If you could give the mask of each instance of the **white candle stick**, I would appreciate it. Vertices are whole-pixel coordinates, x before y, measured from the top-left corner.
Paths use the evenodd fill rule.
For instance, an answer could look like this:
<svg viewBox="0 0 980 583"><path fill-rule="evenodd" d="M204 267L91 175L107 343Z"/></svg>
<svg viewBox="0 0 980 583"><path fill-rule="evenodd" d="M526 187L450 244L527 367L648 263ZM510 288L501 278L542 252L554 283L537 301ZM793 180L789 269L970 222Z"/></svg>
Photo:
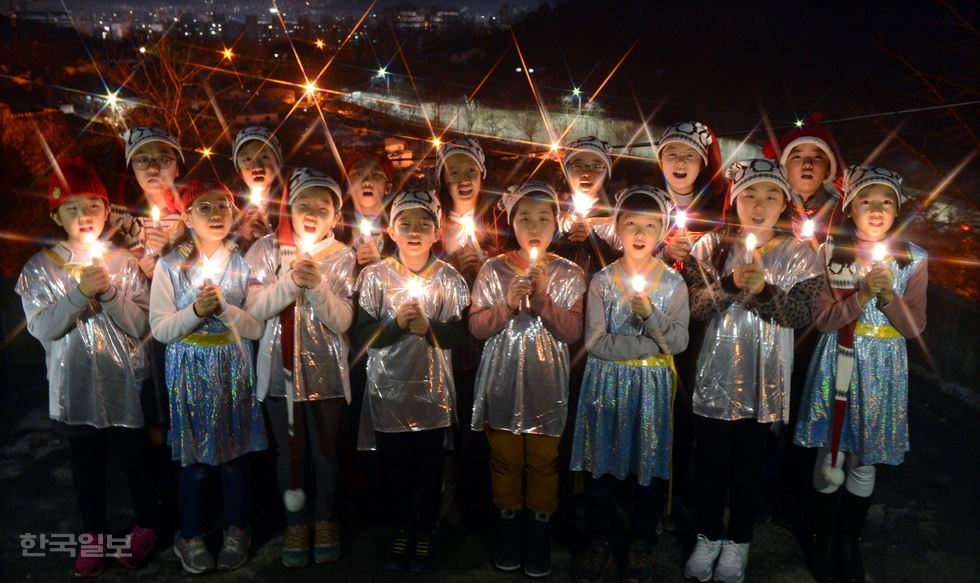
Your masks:
<svg viewBox="0 0 980 583"><path fill-rule="evenodd" d="M160 209L157 205L153 205L151 211L151 216L152 226L155 230L160 228L160 223L161 213Z"/></svg>
<svg viewBox="0 0 980 583"><path fill-rule="evenodd" d="M749 233L745 239L745 254L744 258L746 263L751 264L753 261L753 253L756 247L757 243L757 236L753 233Z"/></svg>

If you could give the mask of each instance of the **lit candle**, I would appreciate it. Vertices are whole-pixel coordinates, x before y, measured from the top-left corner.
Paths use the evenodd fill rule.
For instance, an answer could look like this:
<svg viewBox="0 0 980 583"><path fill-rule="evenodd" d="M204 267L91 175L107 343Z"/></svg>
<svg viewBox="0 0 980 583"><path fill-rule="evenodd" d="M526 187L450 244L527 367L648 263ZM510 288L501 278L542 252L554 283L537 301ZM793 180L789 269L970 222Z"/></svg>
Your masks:
<svg viewBox="0 0 980 583"><path fill-rule="evenodd" d="M535 267L538 259L539 251L538 247L531 247L529 254L529 265L528 272ZM530 309L530 296L526 296L524 304L525 304L525 308Z"/></svg>
<svg viewBox="0 0 980 583"><path fill-rule="evenodd" d="M262 187L252 187L250 193L250 204L257 208L261 208L264 201L264 193Z"/></svg>
<svg viewBox="0 0 980 583"><path fill-rule="evenodd" d="M373 225L371 221L366 218L362 218L359 224L359 230L363 238L371 238L373 231Z"/></svg>
<svg viewBox="0 0 980 583"><path fill-rule="evenodd" d="M201 272L203 277L203 286L206 287L211 285L216 274L216 269L213 263L206 257L202 256Z"/></svg>
<svg viewBox="0 0 980 583"><path fill-rule="evenodd" d="M815 223L811 218L807 218L802 225L801 232L801 236L806 239L813 237L815 232Z"/></svg>
<svg viewBox="0 0 980 583"><path fill-rule="evenodd" d="M160 228L160 223L161 213L160 209L157 205L153 205L151 210L151 214L152 226L155 230Z"/></svg>
<svg viewBox="0 0 980 583"><path fill-rule="evenodd" d="M105 248L104 243L100 241L96 240L91 243L90 251L91 261L92 266L97 262L102 262Z"/></svg>
<svg viewBox="0 0 980 583"><path fill-rule="evenodd" d="M886 246L882 243L876 243L872 250L872 258L875 263L881 263L885 258L887 254L887 250Z"/></svg>
<svg viewBox="0 0 980 583"><path fill-rule="evenodd" d="M302 236L300 245L302 254L308 259L312 258L315 243L314 239L314 235L305 232Z"/></svg>
<svg viewBox="0 0 980 583"><path fill-rule="evenodd" d="M411 278L406 284L406 291L409 299L421 302L424 300L424 287L421 281L417 278ZM424 313L424 304L423 306L423 315Z"/></svg>
<svg viewBox="0 0 980 583"><path fill-rule="evenodd" d="M757 236L753 233L749 233L745 239L745 262L751 264L753 261L753 253L756 247L757 243Z"/></svg>
<svg viewBox="0 0 980 583"><path fill-rule="evenodd" d="M682 233L686 233L686 226L688 219L686 211L682 210L678 210L675 215L675 225L678 230Z"/></svg>
<svg viewBox="0 0 980 583"><path fill-rule="evenodd" d="M631 284L633 289L635 293L639 294L645 291L647 285L646 281L644 277L638 274L632 276L631 280Z"/></svg>
<svg viewBox="0 0 980 583"><path fill-rule="evenodd" d="M573 195L573 200L574 214L584 218L591 210L596 200L583 193L575 192Z"/></svg>
<svg viewBox="0 0 980 583"><path fill-rule="evenodd" d="M475 222L472 216L465 216L460 219L460 223L465 237L469 240L478 251L482 251L479 244L476 234L476 229Z"/></svg>

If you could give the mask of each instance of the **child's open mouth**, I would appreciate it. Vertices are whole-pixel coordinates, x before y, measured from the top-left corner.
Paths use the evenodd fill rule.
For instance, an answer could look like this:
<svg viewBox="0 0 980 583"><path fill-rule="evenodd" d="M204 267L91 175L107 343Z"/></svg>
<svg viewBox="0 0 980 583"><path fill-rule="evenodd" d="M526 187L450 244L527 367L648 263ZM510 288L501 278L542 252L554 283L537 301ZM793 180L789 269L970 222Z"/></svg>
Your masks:
<svg viewBox="0 0 980 583"><path fill-rule="evenodd" d="M224 229L224 224L222 223L210 223L209 225L209 229L217 231Z"/></svg>
<svg viewBox="0 0 980 583"><path fill-rule="evenodd" d="M812 173L806 172L800 175L803 180L812 180L814 176Z"/></svg>
<svg viewBox="0 0 980 583"><path fill-rule="evenodd" d="M422 241L416 240L410 240L406 242L406 244L409 248L421 248L422 244Z"/></svg>
<svg viewBox="0 0 980 583"><path fill-rule="evenodd" d="M303 228L303 232L311 234L315 234L317 229L315 224L308 224L304 223Z"/></svg>
<svg viewBox="0 0 980 583"><path fill-rule="evenodd" d="M766 221L766 217L753 216L751 220L753 224L758 225L764 225Z"/></svg>
<svg viewBox="0 0 980 583"><path fill-rule="evenodd" d="M593 184L593 182L589 181L582 181L579 183L581 191L588 191L592 188Z"/></svg>
<svg viewBox="0 0 980 583"><path fill-rule="evenodd" d="M541 244L541 240L537 238L533 238L528 241L529 246L534 247L539 247Z"/></svg>
<svg viewBox="0 0 980 583"><path fill-rule="evenodd" d="M646 248L646 244L642 242L634 242L632 245L633 248L637 250L642 250Z"/></svg>
<svg viewBox="0 0 980 583"><path fill-rule="evenodd" d="M458 187L457 191L460 198L468 198L473 195L474 189L470 185L465 187Z"/></svg>
<svg viewBox="0 0 980 583"><path fill-rule="evenodd" d="M265 176L264 172L257 172L253 171L253 173L252 177L255 182L259 182L260 183L264 182L266 177Z"/></svg>

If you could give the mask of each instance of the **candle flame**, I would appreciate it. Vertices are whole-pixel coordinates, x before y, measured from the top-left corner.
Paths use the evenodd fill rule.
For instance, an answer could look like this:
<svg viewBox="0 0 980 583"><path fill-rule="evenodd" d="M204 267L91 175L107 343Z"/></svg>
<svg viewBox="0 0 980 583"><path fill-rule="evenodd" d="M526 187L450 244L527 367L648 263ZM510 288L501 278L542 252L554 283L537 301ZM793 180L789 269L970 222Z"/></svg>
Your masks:
<svg viewBox="0 0 980 583"><path fill-rule="evenodd" d="M678 210L675 215L675 224L677 228L681 230L685 230L687 225L688 217L686 211Z"/></svg>
<svg viewBox="0 0 980 583"><path fill-rule="evenodd" d="M810 238L814 236L815 230L815 225L813 220L808 218L804 222L802 226L801 233L802 237L806 238Z"/></svg>
<svg viewBox="0 0 980 583"><path fill-rule="evenodd" d="M250 202L253 206L258 207L262 206L263 200L263 192L261 188L257 187L252 187L250 194Z"/></svg>
<svg viewBox="0 0 980 583"><path fill-rule="evenodd" d="M532 264L536 263L536 262L538 258L539 252L537 247L532 247L529 252L530 260Z"/></svg>
<svg viewBox="0 0 980 583"><path fill-rule="evenodd" d="M308 233L304 233L301 238L301 250L304 254L308 255L312 255L315 242L314 235Z"/></svg>
<svg viewBox="0 0 980 583"><path fill-rule="evenodd" d="M151 217L154 228L158 228L161 216L161 212L159 207L157 205L153 205L151 209Z"/></svg>
<svg viewBox="0 0 980 583"><path fill-rule="evenodd" d="M574 213L580 216L585 216L589 213L596 200L583 193L575 192L573 196Z"/></svg>
<svg viewBox="0 0 980 583"><path fill-rule="evenodd" d="M214 264L206 256L205 258L202 253L202 262L201 269L202 275L206 283L210 283L211 280L213 280L216 274L216 268Z"/></svg>
<svg viewBox="0 0 980 583"><path fill-rule="evenodd" d="M632 276L631 283L633 290L637 293L642 293L646 288L647 284L645 278L639 274Z"/></svg>
<svg viewBox="0 0 980 583"><path fill-rule="evenodd" d="M754 233L750 233L746 236L745 243L746 251L750 252L754 251L757 245L757 238Z"/></svg>
<svg viewBox="0 0 980 583"><path fill-rule="evenodd" d="M359 224L359 229L362 234L367 237L371 237L373 230L373 225L370 220L366 219L362 219Z"/></svg>
<svg viewBox="0 0 980 583"><path fill-rule="evenodd" d="M406 287L408 294L411 298L418 299L422 299L424 292L424 287L422 283L417 279L413 278L407 282Z"/></svg>
<svg viewBox="0 0 980 583"><path fill-rule="evenodd" d="M880 262L884 260L887 254L887 250L886 246L882 243L876 243L873 248L872 253L872 259L876 262Z"/></svg>
<svg viewBox="0 0 980 583"><path fill-rule="evenodd" d="M104 253L105 247L104 243L100 241L92 241L90 251L92 259L102 259Z"/></svg>

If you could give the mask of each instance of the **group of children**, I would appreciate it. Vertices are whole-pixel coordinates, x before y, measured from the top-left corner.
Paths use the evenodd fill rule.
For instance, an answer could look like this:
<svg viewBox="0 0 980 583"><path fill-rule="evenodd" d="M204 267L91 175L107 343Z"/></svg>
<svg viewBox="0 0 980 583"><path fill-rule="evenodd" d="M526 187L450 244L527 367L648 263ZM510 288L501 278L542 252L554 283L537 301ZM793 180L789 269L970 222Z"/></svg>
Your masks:
<svg viewBox="0 0 980 583"><path fill-rule="evenodd" d="M70 445L73 479L84 528L97 548L106 529L105 466L110 446L126 471L137 520L119 561L131 567L145 562L158 542L149 420L165 423L171 456L181 466L177 483L180 522L173 549L188 573L238 569L248 559L248 454L273 446L287 520L281 561L291 567L334 561L342 554L337 509L339 427L354 394L358 449L377 450L395 525L384 568L424 573L435 568L445 449L466 445L469 431L485 433L497 534L491 562L499 569L541 578L551 573L550 538L564 470L582 471L591 544L576 562L575 580L591 583L613 574L615 500L625 493L631 519L625 581L651 581L653 549L673 477L693 460L697 540L684 569L687 578L735 583L744 580L770 428L791 422L798 445L820 449L813 473L815 532L812 568L821 581L864 581L858 542L873 490L875 463L899 464L908 450L906 339L920 334L925 325L926 253L893 229L904 198L899 175L879 167L851 167L845 170L828 136L814 120L766 148L770 158L738 161L725 170L715 134L701 122L669 126L657 143L658 185L638 184L609 195L613 148L593 136L572 141L562 149L563 188L529 180L492 195L485 186L488 162L478 142L461 136L438 147L439 191L396 187L392 165L385 156L363 151L347 160L341 182L314 168L287 168L276 135L262 127L247 127L234 139L232 157L247 193L239 197L222 183L193 177L180 181L184 158L178 140L160 128L133 128L125 133L126 159L147 206L137 214L112 206L93 167L77 157L59 160L48 189L51 215L65 236L29 260L18 284L30 331L46 348L51 419ZM206 544L208 482L219 475L224 538L216 558ZM809 352L805 383L793 386L794 332L814 325L820 336ZM106 563L101 553L80 553L74 568L77 576L98 576ZM803 394L798 411L791 411L790 394Z"/></svg>

